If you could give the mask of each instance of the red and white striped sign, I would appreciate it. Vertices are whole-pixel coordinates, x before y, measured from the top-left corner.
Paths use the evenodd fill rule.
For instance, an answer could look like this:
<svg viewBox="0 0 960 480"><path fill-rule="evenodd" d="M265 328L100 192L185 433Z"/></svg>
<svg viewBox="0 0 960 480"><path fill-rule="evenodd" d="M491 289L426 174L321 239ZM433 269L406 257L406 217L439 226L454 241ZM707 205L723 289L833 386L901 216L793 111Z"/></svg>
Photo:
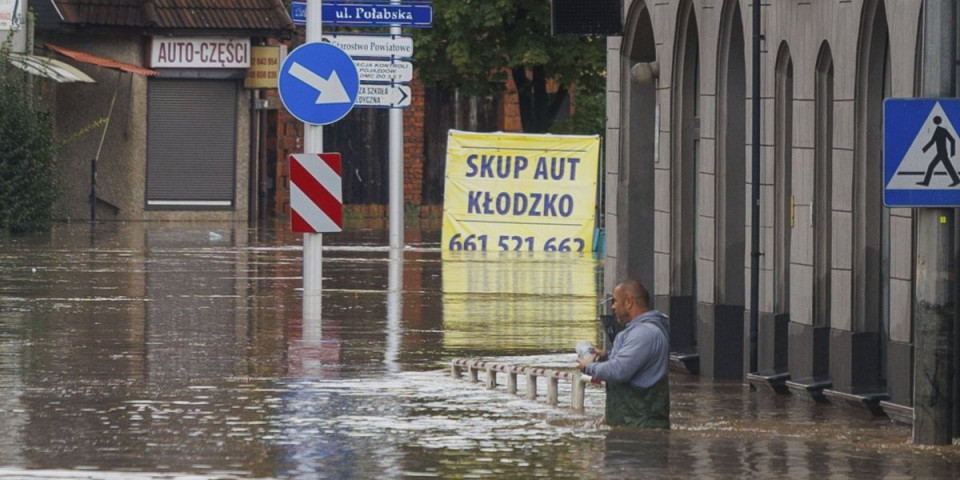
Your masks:
<svg viewBox="0 0 960 480"><path fill-rule="evenodd" d="M306 233L342 232L342 198L341 157L339 153L305 154L290 155L290 187L292 231Z"/></svg>

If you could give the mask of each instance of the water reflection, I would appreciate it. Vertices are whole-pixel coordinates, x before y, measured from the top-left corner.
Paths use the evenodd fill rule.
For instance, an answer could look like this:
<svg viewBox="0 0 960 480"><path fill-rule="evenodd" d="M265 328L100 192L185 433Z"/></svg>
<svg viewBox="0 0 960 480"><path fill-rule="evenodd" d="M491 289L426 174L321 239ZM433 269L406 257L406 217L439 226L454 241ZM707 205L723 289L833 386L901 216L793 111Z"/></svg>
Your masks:
<svg viewBox="0 0 960 480"><path fill-rule="evenodd" d="M186 387L199 380L229 377L236 374L244 352L249 310L244 307L243 286L240 279L247 264L246 236L225 235L209 231L180 231L172 229L147 230L144 241L145 245L143 280L146 314L143 322L131 322L130 335L134 341L142 337L145 352L146 382L164 390Z"/></svg>
<svg viewBox="0 0 960 480"><path fill-rule="evenodd" d="M444 325L444 348L468 355L570 351L577 340L597 341L596 323L598 286L597 277L600 265L591 255L565 252L519 252L445 251L442 264Z"/></svg>
<svg viewBox="0 0 960 480"><path fill-rule="evenodd" d="M20 366L24 341L19 333L25 322L25 313L0 309L0 392L5 390L6 394L0 394L0 427L6 432L22 432L24 428L24 408L21 401L23 386ZM20 449L0 449L0 465L12 465L21 464L25 462Z"/></svg>
<svg viewBox="0 0 960 480"><path fill-rule="evenodd" d="M169 478L179 472L211 477L392 478L416 476L517 478L758 477L800 476L957 478L960 456L954 447L922 449L909 445L910 429L882 420L868 419L833 407L751 392L741 384L672 375L672 432L607 429L598 423L603 407L602 390L589 389L583 415L449 378L439 368L455 356L480 355L495 361L564 368L572 364L574 341L596 337L597 261L582 257L476 255L473 251L443 258L436 244L439 231L407 231L408 247L402 256L386 247L386 231L378 226L324 237L322 310L317 319L305 312L302 295L300 238L281 229L251 231L221 224L98 224L94 243L86 225L61 225L48 235L0 239L0 430L0 476L69 475L71 469L93 478ZM570 390L561 384L561 400Z"/></svg>
<svg viewBox="0 0 960 480"><path fill-rule="evenodd" d="M391 248L390 253L388 269L387 304L387 343L384 361L389 373L396 373L400 371L399 358L403 302L403 282L404 252L399 249Z"/></svg>

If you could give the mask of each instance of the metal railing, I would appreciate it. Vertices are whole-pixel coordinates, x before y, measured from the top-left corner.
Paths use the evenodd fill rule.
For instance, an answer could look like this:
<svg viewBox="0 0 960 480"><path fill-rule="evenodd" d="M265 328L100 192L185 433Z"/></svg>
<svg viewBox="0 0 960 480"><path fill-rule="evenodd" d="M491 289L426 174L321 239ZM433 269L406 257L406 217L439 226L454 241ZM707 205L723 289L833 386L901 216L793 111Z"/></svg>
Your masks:
<svg viewBox="0 0 960 480"><path fill-rule="evenodd" d="M506 384L507 392L511 394L517 394L517 381L518 375L524 375L526 379L526 388L525 397L533 401L537 401L537 378L545 378L547 382L546 403L552 406L558 406L559 388L559 380L563 379L569 381L571 385L571 396L570 407L576 411L584 411L584 403L585 389L588 384L599 385L600 381L576 371L560 371L541 368L500 364L468 359L459 358L451 360L451 377L457 379L461 378L465 370L469 376L468 380L473 383L480 383L480 371L485 372L485 384L488 389L495 389L499 384L497 380L497 374L502 373L506 375Z"/></svg>

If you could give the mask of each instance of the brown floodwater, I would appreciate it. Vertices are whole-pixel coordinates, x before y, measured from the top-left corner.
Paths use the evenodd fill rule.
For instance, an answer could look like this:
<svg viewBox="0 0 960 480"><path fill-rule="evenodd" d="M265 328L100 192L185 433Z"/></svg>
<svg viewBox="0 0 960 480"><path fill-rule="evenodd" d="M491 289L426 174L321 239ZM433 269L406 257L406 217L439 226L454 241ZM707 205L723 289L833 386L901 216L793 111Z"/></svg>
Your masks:
<svg viewBox="0 0 960 480"><path fill-rule="evenodd" d="M672 373L672 431L611 429L602 425L603 390L590 387L583 414L566 408L570 385L561 385L559 408L450 377L446 368L454 357L481 358L504 363L571 368L576 341L601 339L596 319L603 265L589 255L461 252L441 254L437 227L408 224L405 254L391 256L383 224L356 225L344 233L324 235L322 315L304 321L301 287L302 240L281 224L251 230L244 225L191 223L119 223L58 225L48 234L0 238L0 478L611 478L960 478L960 446L925 448L910 444L910 427L854 411L751 390L739 382L720 382Z"/></svg>

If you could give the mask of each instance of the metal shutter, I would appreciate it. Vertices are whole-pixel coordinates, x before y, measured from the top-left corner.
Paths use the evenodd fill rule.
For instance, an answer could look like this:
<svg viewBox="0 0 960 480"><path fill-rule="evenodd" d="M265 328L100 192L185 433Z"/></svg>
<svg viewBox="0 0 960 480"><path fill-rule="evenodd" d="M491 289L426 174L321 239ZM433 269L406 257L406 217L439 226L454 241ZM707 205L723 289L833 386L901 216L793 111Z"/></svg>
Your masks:
<svg viewBox="0 0 960 480"><path fill-rule="evenodd" d="M148 208L233 208L235 193L237 109L237 83L224 81L169 79L151 79L148 84L148 120L146 196Z"/></svg>

